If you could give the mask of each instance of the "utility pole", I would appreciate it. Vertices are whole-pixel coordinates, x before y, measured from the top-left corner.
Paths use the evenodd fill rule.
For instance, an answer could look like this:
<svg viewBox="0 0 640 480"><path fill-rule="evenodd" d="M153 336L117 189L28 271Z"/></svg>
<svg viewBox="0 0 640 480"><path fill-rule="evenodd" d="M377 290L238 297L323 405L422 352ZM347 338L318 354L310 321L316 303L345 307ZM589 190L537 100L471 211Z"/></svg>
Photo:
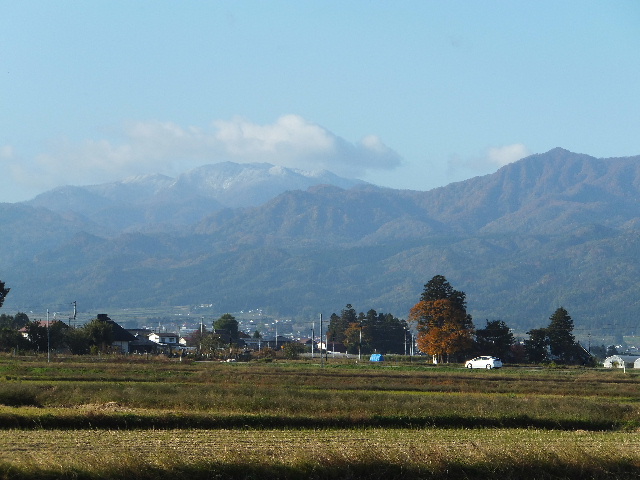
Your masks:
<svg viewBox="0 0 640 480"><path fill-rule="evenodd" d="M199 355L202 355L202 344L204 328L204 316L202 316L201 319L200 327L199 346Z"/></svg>
<svg viewBox="0 0 640 480"><path fill-rule="evenodd" d="M315 335L314 331L315 325L316 324L312 323L311 336L311 346L312 360L314 357L314 351Z"/></svg>
<svg viewBox="0 0 640 480"><path fill-rule="evenodd" d="M49 364L50 360L50 337L49 314L49 310L48 308L46 312L47 316L47 361Z"/></svg>
<svg viewBox="0 0 640 480"><path fill-rule="evenodd" d="M412 332L410 332L411 344L410 356L414 356L415 352L414 348L415 346L415 340L414 336Z"/></svg>
<svg viewBox="0 0 640 480"><path fill-rule="evenodd" d="M407 330L405 326L404 331L404 355L406 358L407 352Z"/></svg>
<svg viewBox="0 0 640 480"><path fill-rule="evenodd" d="M78 302L74 301L71 303L73 306L73 316L70 318L72 325L69 326L75 327L77 314L77 303Z"/></svg>
<svg viewBox="0 0 640 480"><path fill-rule="evenodd" d="M322 351L322 347L323 329L323 323L322 314L320 314L320 351L321 363L321 367L324 367L324 359Z"/></svg>

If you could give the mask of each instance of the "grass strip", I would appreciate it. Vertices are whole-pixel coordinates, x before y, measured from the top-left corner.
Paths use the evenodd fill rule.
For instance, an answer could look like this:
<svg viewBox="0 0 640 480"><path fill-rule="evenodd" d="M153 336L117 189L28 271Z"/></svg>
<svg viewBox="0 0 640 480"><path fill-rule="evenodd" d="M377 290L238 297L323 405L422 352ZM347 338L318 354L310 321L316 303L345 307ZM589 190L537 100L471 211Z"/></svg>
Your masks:
<svg viewBox="0 0 640 480"><path fill-rule="evenodd" d="M142 429L175 429L179 428L200 429L320 429L380 427L389 428L464 428L468 429L487 428L530 428L550 430L573 430L606 431L629 430L638 428L638 422L623 422L576 419L544 419L531 417L526 415L514 416L465 416L453 415L431 416L376 415L361 418L348 416L323 417L259 414L234 414L220 415L203 413L149 412L140 413L130 412L79 412L75 410L48 411L38 412L33 410L27 411L15 409L15 412L0 412L0 429L25 429L36 430L67 429L112 429L119 430Z"/></svg>

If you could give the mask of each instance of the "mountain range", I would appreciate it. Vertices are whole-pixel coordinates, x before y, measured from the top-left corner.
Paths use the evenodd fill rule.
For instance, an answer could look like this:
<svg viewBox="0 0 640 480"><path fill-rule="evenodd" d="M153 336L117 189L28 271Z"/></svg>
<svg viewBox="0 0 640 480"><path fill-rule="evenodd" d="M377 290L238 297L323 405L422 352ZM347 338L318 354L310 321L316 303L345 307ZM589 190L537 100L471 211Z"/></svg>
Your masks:
<svg viewBox="0 0 640 480"><path fill-rule="evenodd" d="M419 298L424 284L436 274L443 274L455 288L467 293L468 309L479 328L486 319L501 319L519 332L545 325L557 306L566 307L578 328L597 335L615 332L635 334L640 313L640 157L598 159L557 148L502 167L498 172L427 191L394 190L338 177L328 172L309 173L266 164L241 165L230 163L203 166L175 178L156 175L88 187L60 187L21 204L0 204L4 240L0 255L0 278L12 289L3 309L26 309L75 301L89 308L211 304L220 313L259 308L276 315L307 318L339 311L349 302L359 311L372 308L404 318Z"/></svg>
<svg viewBox="0 0 640 480"><path fill-rule="evenodd" d="M57 213L78 215L110 234L126 231L154 230L162 231L191 224L214 211L226 208L257 206L288 190L303 189L322 183L348 188L364 182L339 177L325 170L311 172L271 165L266 163L241 164L222 162L217 164L200 166L175 178L155 174L128 178L123 181L83 187L69 186L60 187L40 195L24 204L36 207L43 207Z"/></svg>

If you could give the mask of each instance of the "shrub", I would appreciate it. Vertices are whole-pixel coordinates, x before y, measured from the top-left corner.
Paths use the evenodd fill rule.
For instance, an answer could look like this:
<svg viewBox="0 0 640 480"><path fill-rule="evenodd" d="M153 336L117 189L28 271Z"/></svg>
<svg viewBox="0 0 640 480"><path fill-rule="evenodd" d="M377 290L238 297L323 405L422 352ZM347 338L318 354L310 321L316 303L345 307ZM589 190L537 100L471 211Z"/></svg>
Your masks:
<svg viewBox="0 0 640 480"><path fill-rule="evenodd" d="M285 358L290 359L300 359L300 353L304 353L304 345L298 343L292 342L286 344L282 347Z"/></svg>
<svg viewBox="0 0 640 480"><path fill-rule="evenodd" d="M276 351L273 349L268 347L254 353L255 356L260 359L274 359L276 356Z"/></svg>
<svg viewBox="0 0 640 480"><path fill-rule="evenodd" d="M36 386L19 383L12 383L3 383L2 387L0 390L0 404L8 406L18 407L19 406L41 406L38 396L39 391Z"/></svg>

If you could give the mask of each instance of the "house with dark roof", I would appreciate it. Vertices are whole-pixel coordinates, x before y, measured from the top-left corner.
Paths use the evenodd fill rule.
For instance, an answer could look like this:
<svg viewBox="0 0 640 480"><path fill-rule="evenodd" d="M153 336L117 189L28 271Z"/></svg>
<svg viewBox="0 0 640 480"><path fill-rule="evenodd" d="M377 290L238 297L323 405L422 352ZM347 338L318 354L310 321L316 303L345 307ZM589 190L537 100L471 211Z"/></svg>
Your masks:
<svg viewBox="0 0 640 480"><path fill-rule="evenodd" d="M112 343L111 345L114 350L118 350L122 353L130 353L130 344L136 340L134 336L113 320L109 318L107 314L98 314L96 320L107 323L111 326L113 337Z"/></svg>
<svg viewBox="0 0 640 480"><path fill-rule="evenodd" d="M128 345L131 353L145 354L148 353L156 353L158 349L158 344L155 342L150 340L149 337L154 331L147 329L127 329L128 332L132 334L136 339Z"/></svg>

